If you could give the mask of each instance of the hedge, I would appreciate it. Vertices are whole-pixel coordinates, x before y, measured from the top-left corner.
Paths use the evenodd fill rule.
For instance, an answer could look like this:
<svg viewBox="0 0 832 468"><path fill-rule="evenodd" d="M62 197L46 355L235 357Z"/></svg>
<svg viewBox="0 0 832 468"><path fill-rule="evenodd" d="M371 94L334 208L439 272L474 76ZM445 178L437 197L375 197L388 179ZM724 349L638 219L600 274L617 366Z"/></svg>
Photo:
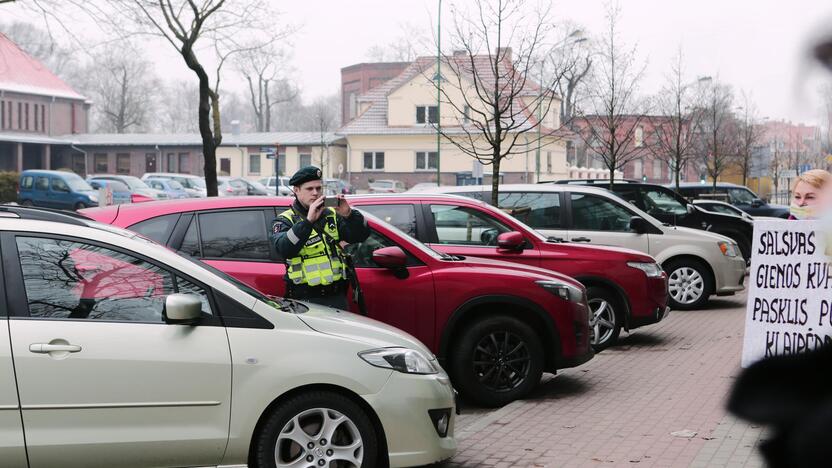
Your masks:
<svg viewBox="0 0 832 468"><path fill-rule="evenodd" d="M16 172L0 172L0 203L13 202L17 201L17 194L19 178L19 174Z"/></svg>

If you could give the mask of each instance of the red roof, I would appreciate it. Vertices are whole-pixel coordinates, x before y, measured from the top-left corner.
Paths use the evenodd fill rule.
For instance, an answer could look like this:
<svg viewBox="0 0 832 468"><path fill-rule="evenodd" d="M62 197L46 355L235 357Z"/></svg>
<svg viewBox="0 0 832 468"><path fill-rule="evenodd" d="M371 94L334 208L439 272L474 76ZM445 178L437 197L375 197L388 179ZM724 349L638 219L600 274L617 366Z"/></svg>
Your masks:
<svg viewBox="0 0 832 468"><path fill-rule="evenodd" d="M72 99L85 100L86 98L78 93L40 62L25 52L5 35L0 32L0 89L13 92L61 97Z"/></svg>

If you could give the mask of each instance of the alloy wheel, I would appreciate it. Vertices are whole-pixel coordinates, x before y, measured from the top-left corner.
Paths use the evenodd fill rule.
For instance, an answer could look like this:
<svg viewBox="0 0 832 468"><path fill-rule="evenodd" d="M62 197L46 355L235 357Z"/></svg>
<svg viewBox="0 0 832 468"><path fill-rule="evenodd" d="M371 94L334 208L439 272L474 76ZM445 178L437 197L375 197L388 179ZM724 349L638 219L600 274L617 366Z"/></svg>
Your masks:
<svg viewBox="0 0 832 468"><path fill-rule="evenodd" d="M496 331L484 336L477 344L474 350L473 369L478 381L491 390L498 392L506 392L518 387L528 376L531 364L531 354L526 344L519 336L507 331Z"/></svg>
<svg viewBox="0 0 832 468"><path fill-rule="evenodd" d="M701 297L704 291L705 286L704 279L700 273L695 269L690 267L681 267L671 272L668 282L669 292L673 299L679 303L687 305L698 301Z"/></svg>
<svg viewBox="0 0 832 468"><path fill-rule="evenodd" d="M605 343L614 334L616 326L616 318L614 309L612 304L603 298L591 298L588 302L592 315L590 322L590 326L593 330L591 344L594 346Z"/></svg>
<svg viewBox="0 0 832 468"><path fill-rule="evenodd" d="M312 408L298 414L286 423L278 435L275 447L275 463L277 467L297 468L316 467L358 468L362 465L364 444L356 424L344 414L329 408Z"/></svg>

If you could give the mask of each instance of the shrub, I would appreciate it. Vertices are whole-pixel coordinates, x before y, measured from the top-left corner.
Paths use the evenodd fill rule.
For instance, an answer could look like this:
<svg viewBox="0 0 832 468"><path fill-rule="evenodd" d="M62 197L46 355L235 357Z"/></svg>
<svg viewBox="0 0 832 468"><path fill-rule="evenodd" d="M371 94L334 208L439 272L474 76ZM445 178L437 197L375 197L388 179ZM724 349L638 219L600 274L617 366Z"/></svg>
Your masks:
<svg viewBox="0 0 832 468"><path fill-rule="evenodd" d="M4 203L8 202L17 201L17 194L19 178L19 174L15 172L0 172L0 203Z"/></svg>

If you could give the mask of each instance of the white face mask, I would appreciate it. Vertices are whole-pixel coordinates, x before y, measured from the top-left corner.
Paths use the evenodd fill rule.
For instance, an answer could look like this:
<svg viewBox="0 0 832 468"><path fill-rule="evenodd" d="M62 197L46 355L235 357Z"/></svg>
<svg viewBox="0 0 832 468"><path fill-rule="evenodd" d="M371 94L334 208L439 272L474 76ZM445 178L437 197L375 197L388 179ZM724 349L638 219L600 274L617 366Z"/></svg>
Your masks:
<svg viewBox="0 0 832 468"><path fill-rule="evenodd" d="M817 218L814 206L810 205L804 206L797 205L793 203L790 206L790 214L795 218L799 220L811 219L815 219Z"/></svg>

